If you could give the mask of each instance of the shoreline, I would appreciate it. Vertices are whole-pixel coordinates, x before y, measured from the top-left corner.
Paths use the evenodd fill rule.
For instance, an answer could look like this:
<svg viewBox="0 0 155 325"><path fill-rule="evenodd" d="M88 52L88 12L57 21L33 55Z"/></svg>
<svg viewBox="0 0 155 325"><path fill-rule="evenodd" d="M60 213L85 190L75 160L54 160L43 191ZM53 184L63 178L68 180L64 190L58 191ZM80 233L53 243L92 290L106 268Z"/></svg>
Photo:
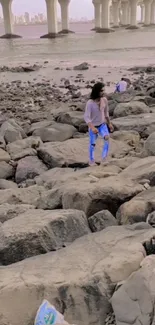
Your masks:
<svg viewBox="0 0 155 325"><path fill-rule="evenodd" d="M16 72L6 71L4 72L0 71L1 81L4 83L13 82L17 81L21 78L22 83L28 82L28 81L32 82L36 82L47 81L59 88L59 85L61 88L64 79L68 79L74 84L78 84L79 87L82 88L86 85L92 80L99 81L103 79L106 84L107 91L109 92L113 91L116 83L124 76L130 78L132 82L135 81L137 76L131 71L129 71L130 66L114 67L105 67L98 64L94 66L88 60L89 70L75 71L72 61L69 65L68 62L60 62L56 65L50 62L46 63L42 62L43 63L36 61L35 64L33 60L32 65L40 65L40 69L36 71L32 71L28 73L24 72ZM16 66L16 69L21 66L32 66L27 62L25 62ZM82 72L82 82L80 82L79 77L77 80L77 75ZM13 64L8 66L4 66L12 69L14 66ZM77 63L77 64L81 63L80 59Z"/></svg>

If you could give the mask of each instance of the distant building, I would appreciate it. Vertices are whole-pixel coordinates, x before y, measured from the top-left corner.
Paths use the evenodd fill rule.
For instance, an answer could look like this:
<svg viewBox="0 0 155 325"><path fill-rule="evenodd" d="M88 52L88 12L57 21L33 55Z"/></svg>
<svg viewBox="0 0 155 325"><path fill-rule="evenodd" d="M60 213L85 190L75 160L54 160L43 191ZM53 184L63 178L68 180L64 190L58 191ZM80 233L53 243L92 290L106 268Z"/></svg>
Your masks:
<svg viewBox="0 0 155 325"><path fill-rule="evenodd" d="M25 12L24 17L25 22L27 25L30 24L30 16L28 12Z"/></svg>
<svg viewBox="0 0 155 325"><path fill-rule="evenodd" d="M34 20L35 18L35 23L38 23L39 22L39 18L38 15L35 15Z"/></svg>
<svg viewBox="0 0 155 325"><path fill-rule="evenodd" d="M39 13L38 16L39 20L41 23L45 21L44 15L41 13Z"/></svg>

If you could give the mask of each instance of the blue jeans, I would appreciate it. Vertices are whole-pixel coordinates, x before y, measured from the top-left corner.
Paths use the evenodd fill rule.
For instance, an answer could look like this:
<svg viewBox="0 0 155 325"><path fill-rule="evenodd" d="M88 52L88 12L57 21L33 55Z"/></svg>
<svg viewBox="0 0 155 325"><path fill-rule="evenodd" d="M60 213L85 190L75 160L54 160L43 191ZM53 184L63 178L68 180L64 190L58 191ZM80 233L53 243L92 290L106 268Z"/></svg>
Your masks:
<svg viewBox="0 0 155 325"><path fill-rule="evenodd" d="M103 138L104 141L102 153L102 159L105 159L107 157L109 150L109 140L105 140L104 138L107 136L109 136L109 133L108 128L106 124L101 124L100 126L96 127L98 130L98 134L93 133L93 132L90 128L89 131L89 159L90 161L94 161L94 153L95 149L96 141L99 135Z"/></svg>

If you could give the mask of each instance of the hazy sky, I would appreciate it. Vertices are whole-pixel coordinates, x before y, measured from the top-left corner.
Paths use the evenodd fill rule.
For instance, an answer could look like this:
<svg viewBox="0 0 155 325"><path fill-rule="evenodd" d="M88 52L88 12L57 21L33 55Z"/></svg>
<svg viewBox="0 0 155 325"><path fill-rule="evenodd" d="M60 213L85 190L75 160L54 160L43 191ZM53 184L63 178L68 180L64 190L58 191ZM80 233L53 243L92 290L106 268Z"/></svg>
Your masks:
<svg viewBox="0 0 155 325"><path fill-rule="evenodd" d="M32 15L42 12L45 14L46 13L46 9L45 0L13 0L12 7L13 14L17 15L21 15L25 12L27 11ZM70 18L77 19L79 19L83 17L87 17L89 19L93 19L94 17L94 8L92 2L92 0L71 0L69 8L69 14ZM60 17L60 8L59 3L57 7L58 9L58 17ZM138 20L140 17L140 11L138 8ZM0 5L0 14L2 14L1 7Z"/></svg>
<svg viewBox="0 0 155 325"><path fill-rule="evenodd" d="M46 12L45 1L46 0L13 0L12 6L12 10L15 15L18 14L18 15L22 14L26 11L27 11L33 15L33 14L37 14L39 12ZM69 13L71 18L79 18L84 17L93 18L93 7L92 0L71 0L69 8ZM60 9L58 4L58 14L60 17ZM81 2L81 6L80 4Z"/></svg>

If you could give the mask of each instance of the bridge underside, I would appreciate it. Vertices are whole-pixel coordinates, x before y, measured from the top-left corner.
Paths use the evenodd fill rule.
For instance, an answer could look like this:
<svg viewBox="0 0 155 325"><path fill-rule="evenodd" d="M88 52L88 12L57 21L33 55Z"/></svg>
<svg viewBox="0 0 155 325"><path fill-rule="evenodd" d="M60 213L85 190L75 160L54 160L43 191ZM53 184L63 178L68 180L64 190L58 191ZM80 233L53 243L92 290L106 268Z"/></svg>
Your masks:
<svg viewBox="0 0 155 325"><path fill-rule="evenodd" d="M91 0L94 6L94 26L93 30L98 33L109 33L114 31L121 27L128 29L136 29L140 27L137 21L137 5L140 5L141 9L141 20L140 22L143 27L147 26L151 26L155 25L155 0L143 0L143 2L138 2L138 0ZM71 0L45 0L47 12L47 33L40 38L52 38L61 37L65 35L73 33L69 27L69 5ZM13 30L12 11L12 0L0 0L2 7L4 22L5 34L0 37L1 38L11 39L16 38L20 38L21 36L15 34ZM61 9L61 22L62 28L60 32L58 30L57 7L58 1Z"/></svg>

